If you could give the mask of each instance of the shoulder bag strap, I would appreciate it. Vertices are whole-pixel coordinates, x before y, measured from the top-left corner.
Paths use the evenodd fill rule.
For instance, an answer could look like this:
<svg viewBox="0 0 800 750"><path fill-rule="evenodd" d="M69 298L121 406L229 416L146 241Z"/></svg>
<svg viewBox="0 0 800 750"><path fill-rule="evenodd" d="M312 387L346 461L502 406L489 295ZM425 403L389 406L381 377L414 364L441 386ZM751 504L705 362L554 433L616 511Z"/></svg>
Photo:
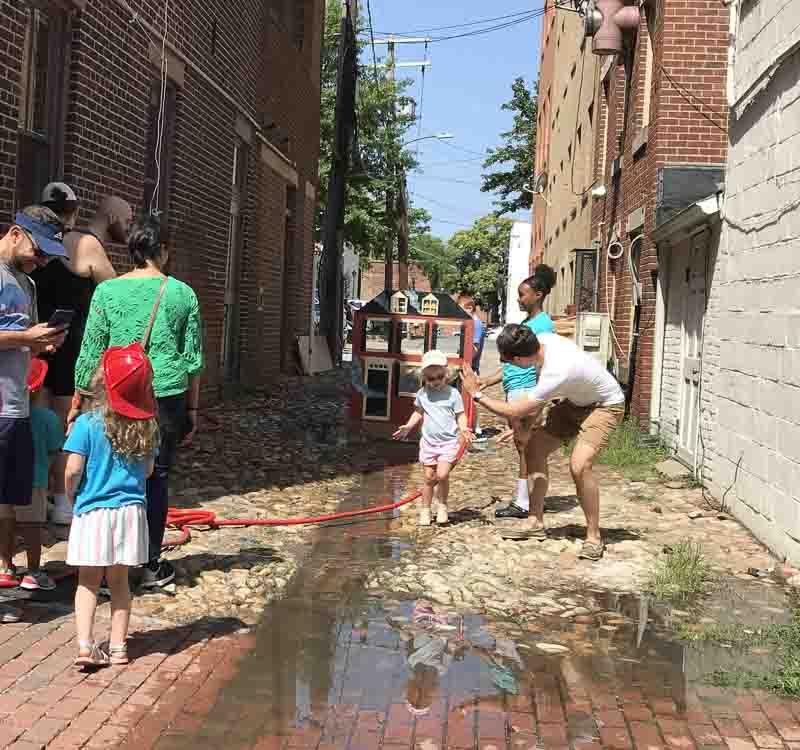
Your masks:
<svg viewBox="0 0 800 750"><path fill-rule="evenodd" d="M142 347L146 350L149 343L151 333L154 325L158 310L168 283L168 277L165 277L162 283L155 301L148 324L141 342Z"/></svg>

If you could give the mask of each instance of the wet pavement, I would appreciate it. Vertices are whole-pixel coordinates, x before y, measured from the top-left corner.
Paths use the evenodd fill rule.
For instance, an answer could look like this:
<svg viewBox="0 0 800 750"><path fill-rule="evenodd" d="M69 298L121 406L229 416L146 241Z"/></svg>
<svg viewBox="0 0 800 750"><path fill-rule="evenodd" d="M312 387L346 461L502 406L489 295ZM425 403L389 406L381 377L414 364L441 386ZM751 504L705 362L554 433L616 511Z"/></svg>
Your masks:
<svg viewBox="0 0 800 750"><path fill-rule="evenodd" d="M731 750L789 747L800 735L800 705L753 691L718 690L703 685L703 679L716 669L737 665L757 669L770 667L770 653L681 643L674 638L675 610L642 597L597 589L579 592L588 614L571 618L543 616L535 624L493 619L444 607L426 599L406 600L387 591L378 596L365 594L364 582L377 569L391 571L399 556L410 548L409 537L392 533L391 518L329 526L320 537L285 598L271 608L255 632L255 646L240 663L236 675L208 701L209 714L192 722L177 721L155 745L160 750L211 748L286 750L297 748L364 750L500 748L674 748L727 747ZM703 609L711 622L745 622L755 627L788 620L787 592L778 586L737 582L722 586ZM397 497L402 490L402 478L370 477L342 503L342 510L357 507L379 492Z"/></svg>

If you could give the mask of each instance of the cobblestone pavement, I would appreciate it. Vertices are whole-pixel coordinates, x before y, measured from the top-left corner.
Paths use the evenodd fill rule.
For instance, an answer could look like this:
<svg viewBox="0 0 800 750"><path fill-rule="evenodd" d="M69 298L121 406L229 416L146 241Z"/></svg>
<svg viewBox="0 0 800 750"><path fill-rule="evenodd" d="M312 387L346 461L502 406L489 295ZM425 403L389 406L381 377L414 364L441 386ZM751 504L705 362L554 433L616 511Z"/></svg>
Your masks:
<svg viewBox="0 0 800 750"><path fill-rule="evenodd" d="M605 560L592 565L574 559L582 524L563 460L554 468L548 510L549 542L504 542L492 510L512 486L513 448L469 454L453 480L454 522L448 528L417 530L412 506L391 517L335 524L321 528L241 529L196 533L190 543L170 553L180 572L175 594L135 598L130 665L87 674L75 670L69 579L52 595L22 600L24 623L0 626L0 749L67 748L307 750L475 750L635 750L800 750L800 705L763 692L710 688L703 679L718 668L769 666L772 655L764 650L676 642L673 627L682 620L758 625L786 621L790 605L785 588L770 579L754 580L744 571L775 565L767 553L736 523L711 513L690 519L706 507L698 489L669 489L655 480L635 485L603 469L603 519L610 545ZM373 505L380 498L397 498L419 481L413 449L345 436L341 407L342 380L322 378L300 394L288 388L272 400L245 400L220 418L221 429L206 433L186 459L174 505L212 509L225 518L289 516ZM722 584L700 612L684 612L653 603L639 594L648 569L665 547L688 538L702 542ZM48 555L57 561L59 544Z"/></svg>

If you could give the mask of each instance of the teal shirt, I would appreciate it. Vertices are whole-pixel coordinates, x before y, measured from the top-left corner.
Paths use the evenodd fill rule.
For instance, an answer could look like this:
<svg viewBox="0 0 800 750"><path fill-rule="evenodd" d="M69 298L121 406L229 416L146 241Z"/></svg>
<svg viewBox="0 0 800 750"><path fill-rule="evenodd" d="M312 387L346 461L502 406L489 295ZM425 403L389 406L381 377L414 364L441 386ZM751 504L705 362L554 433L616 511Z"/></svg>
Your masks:
<svg viewBox="0 0 800 750"><path fill-rule="evenodd" d="M146 460L128 459L115 453L107 436L102 416L98 411L79 415L64 446L64 452L78 454L85 458L84 473L73 510L75 515L80 515L96 509L116 509L133 504L145 505L146 471Z"/></svg>
<svg viewBox="0 0 800 750"><path fill-rule="evenodd" d="M64 441L64 433L61 422L57 415L49 409L37 406L31 406L30 417L34 451L34 475L33 488L38 489L47 489L49 482L49 471L51 460L62 448Z"/></svg>
<svg viewBox="0 0 800 750"><path fill-rule="evenodd" d="M534 388L536 384L536 368L521 368L511 364L503 364L503 389L506 394L516 390ZM555 326L551 318L546 312L542 311L522 324L528 326L537 335L544 333L555 333Z"/></svg>

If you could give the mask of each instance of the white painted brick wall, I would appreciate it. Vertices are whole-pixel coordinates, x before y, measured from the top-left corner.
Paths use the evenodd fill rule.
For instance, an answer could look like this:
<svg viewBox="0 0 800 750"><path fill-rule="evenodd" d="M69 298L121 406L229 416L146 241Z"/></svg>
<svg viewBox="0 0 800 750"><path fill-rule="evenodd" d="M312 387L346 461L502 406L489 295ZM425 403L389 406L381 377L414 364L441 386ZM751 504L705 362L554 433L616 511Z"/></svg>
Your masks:
<svg viewBox="0 0 800 750"><path fill-rule="evenodd" d="M704 355L703 424L710 434L704 455L704 474L712 494L725 503L756 535L782 557L800 565L800 52L788 58L738 121L732 117L721 248L714 265L708 311ZM761 0L740 18L734 74L736 91L740 95L757 80L758 71L767 69L790 37L800 41L800 0Z"/></svg>

